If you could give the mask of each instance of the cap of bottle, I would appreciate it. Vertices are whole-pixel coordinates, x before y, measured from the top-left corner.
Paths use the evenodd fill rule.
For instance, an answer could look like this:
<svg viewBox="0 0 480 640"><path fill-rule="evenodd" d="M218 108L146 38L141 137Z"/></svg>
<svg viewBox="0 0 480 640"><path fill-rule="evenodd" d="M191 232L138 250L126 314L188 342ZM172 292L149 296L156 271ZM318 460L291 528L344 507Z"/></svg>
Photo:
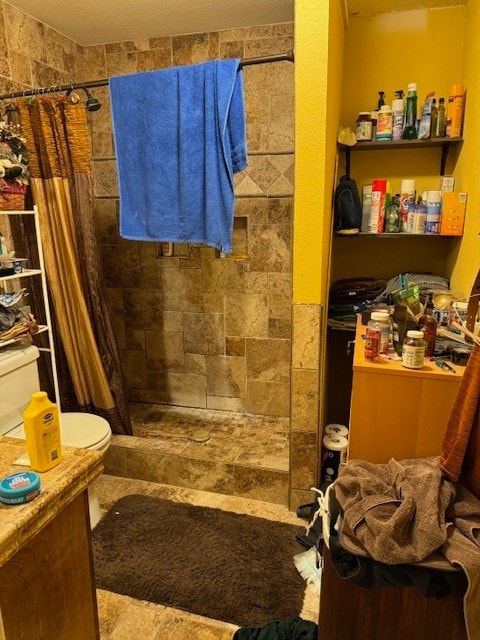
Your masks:
<svg viewBox="0 0 480 640"><path fill-rule="evenodd" d="M391 109L390 105L382 105L380 109L380 112L387 112L391 111Z"/></svg>
<svg viewBox="0 0 480 640"><path fill-rule="evenodd" d="M403 179L401 182L401 192L404 193L415 192L416 188L416 183L415 179Z"/></svg>
<svg viewBox="0 0 480 640"><path fill-rule="evenodd" d="M463 83L456 83L450 86L450 95L453 96L463 95L464 91L464 87Z"/></svg>
<svg viewBox="0 0 480 640"><path fill-rule="evenodd" d="M384 179L374 179L372 185L372 192L381 192L386 193L387 181Z"/></svg>
<svg viewBox="0 0 480 640"><path fill-rule="evenodd" d="M423 339L424 335L422 331L416 330L410 330L408 331L407 332L407 336L411 338L418 339Z"/></svg>
<svg viewBox="0 0 480 640"><path fill-rule="evenodd" d="M442 201L441 192L437 190L432 190L427 192L427 202L430 203L439 203Z"/></svg>
<svg viewBox="0 0 480 640"><path fill-rule="evenodd" d="M371 319L375 321L377 321L384 322L389 320L389 313L387 312L377 311L373 311L371 314Z"/></svg>
<svg viewBox="0 0 480 640"><path fill-rule="evenodd" d="M408 92L416 92L417 90L417 83L409 83L407 89L408 87Z"/></svg>

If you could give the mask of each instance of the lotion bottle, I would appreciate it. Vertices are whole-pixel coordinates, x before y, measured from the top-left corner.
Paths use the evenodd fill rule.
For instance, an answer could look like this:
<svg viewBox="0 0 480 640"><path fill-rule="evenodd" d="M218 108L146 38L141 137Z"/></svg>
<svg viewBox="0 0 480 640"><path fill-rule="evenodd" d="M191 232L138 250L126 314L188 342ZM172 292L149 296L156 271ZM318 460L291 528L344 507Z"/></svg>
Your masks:
<svg viewBox="0 0 480 640"><path fill-rule="evenodd" d="M62 458L60 427L57 405L49 400L45 392L34 392L30 403L23 413L23 417L27 448L30 459L30 466L34 471L45 472L58 464Z"/></svg>

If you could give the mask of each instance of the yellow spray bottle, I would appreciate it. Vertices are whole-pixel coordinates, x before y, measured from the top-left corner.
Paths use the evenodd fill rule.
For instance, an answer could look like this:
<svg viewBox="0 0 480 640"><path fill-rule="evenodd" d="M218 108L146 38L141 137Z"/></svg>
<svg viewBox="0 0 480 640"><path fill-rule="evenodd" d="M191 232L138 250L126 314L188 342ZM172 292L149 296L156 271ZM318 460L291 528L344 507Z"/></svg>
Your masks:
<svg viewBox="0 0 480 640"><path fill-rule="evenodd" d="M27 446L31 468L35 471L44 472L58 464L62 458L60 429L58 413L58 409L55 403L51 402L45 392L37 392L32 394L32 400L23 413L24 426Z"/></svg>

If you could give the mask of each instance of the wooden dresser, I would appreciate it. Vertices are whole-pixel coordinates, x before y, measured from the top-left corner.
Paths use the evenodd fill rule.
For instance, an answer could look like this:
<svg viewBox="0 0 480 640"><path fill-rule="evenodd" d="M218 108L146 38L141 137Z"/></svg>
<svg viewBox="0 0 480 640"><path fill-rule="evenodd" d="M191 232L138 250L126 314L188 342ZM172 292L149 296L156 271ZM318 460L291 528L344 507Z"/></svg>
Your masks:
<svg viewBox="0 0 480 640"><path fill-rule="evenodd" d="M357 325L353 366L353 382L350 414L349 459L363 459L376 463L387 463L391 457L398 459L417 458L440 454L446 426L465 367L454 365L455 373L441 369L433 361L427 361L421 370L406 369L399 361L381 359L378 363L365 361L363 337L365 330L359 315Z"/></svg>

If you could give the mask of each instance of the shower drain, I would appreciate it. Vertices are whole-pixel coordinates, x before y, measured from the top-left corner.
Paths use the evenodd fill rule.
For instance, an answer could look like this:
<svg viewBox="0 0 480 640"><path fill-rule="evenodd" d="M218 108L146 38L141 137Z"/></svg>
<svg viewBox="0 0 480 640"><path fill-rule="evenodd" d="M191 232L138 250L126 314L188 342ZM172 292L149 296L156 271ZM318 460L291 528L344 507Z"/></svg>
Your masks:
<svg viewBox="0 0 480 640"><path fill-rule="evenodd" d="M204 429L199 429L194 431L189 434L189 439L195 442L199 442L199 443L208 441L210 438L210 433L208 430Z"/></svg>

